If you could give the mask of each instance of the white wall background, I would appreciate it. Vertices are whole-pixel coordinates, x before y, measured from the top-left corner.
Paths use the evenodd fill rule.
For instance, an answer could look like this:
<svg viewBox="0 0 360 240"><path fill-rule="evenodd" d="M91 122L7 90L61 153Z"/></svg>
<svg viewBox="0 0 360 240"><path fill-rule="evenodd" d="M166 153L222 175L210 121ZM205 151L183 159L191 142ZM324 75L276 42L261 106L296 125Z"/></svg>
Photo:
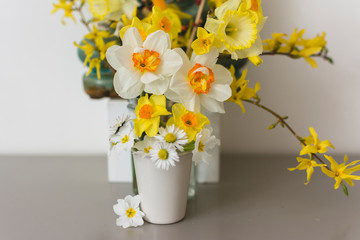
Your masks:
<svg viewBox="0 0 360 240"><path fill-rule="evenodd" d="M77 57L73 41L79 41L85 32L84 28L69 21L65 28L60 22L60 14L50 15L52 8L51 1L5 1L0 9L0 142L0 154L102 154L106 152L107 144L107 125L106 100L90 100L82 89L81 77L85 70ZM330 139L335 146L338 153L360 154L360 92L360 52L358 42L360 38L360 16L358 12L360 2L353 0L343 3L333 0L291 0L263 0L263 9L269 19L263 31L263 38L270 37L272 32L292 33L294 27L306 28L306 38L326 30L330 55L335 59L335 66L319 60L319 70L312 69L302 60L293 60L282 57L264 57L264 63L259 67L249 66L248 78L253 84L258 80L261 84L262 103L290 117L289 123L293 125L300 135L308 135L308 127L313 125L322 139ZM299 149L298 143L286 130L279 128L269 131L265 128L275 121L270 115L249 105L245 105L247 112L243 115L237 106L230 103L227 106L227 114L222 117L222 151L230 153L296 153Z"/></svg>

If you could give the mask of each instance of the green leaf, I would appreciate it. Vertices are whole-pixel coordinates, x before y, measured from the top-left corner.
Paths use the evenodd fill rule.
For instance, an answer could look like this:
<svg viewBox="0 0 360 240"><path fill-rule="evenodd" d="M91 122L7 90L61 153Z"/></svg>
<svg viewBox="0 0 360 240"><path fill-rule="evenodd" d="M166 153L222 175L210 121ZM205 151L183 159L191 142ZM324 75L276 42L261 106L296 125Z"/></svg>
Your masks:
<svg viewBox="0 0 360 240"><path fill-rule="evenodd" d="M348 196L348 190L345 184L343 183L341 183L342 188L345 195Z"/></svg>

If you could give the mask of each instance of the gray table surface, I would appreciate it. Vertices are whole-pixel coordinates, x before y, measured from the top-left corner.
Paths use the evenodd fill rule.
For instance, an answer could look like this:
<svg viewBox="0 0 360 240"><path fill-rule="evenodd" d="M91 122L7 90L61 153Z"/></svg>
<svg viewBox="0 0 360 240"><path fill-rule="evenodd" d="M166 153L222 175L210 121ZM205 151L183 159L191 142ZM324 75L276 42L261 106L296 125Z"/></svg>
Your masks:
<svg viewBox="0 0 360 240"><path fill-rule="evenodd" d="M145 223L142 227L127 229L115 226L116 216L111 208L117 199L133 193L130 184L111 184L107 182L105 156L91 157L27 157L0 157L0 240L74 240L155 239L207 239L232 239L301 240L305 239L330 240L360 240L360 182L350 189L350 197L345 197L341 190L333 191L333 180L326 177L317 169L310 184L304 187L305 176L304 172L289 172L286 168L296 166L295 156L284 157L266 156L222 156L222 178L220 184L207 184L199 185L197 198L189 201L185 219L179 223L168 225L156 225Z"/></svg>

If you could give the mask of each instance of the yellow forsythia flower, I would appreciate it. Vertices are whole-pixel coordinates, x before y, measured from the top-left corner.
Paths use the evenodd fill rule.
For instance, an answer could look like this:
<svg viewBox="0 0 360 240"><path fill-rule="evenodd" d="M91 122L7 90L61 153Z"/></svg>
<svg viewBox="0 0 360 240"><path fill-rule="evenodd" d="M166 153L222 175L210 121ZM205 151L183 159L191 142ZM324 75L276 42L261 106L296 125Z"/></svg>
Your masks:
<svg viewBox="0 0 360 240"><path fill-rule="evenodd" d="M325 157L331 164L330 169L331 167L331 171L324 167L322 167L322 169L323 173L324 173L331 178L334 178L336 182L335 181L334 189L340 188L339 187L342 180L343 180L351 186L355 185L354 184L352 180L360 180L360 176L358 176L350 175L354 172L360 170L360 165L354 166L356 167L348 168L348 167L352 166L360 162L360 160L354 161L347 165L345 165L348 159L347 155L344 156L344 161L343 163L339 165L334 159L334 158L330 156L324 155Z"/></svg>
<svg viewBox="0 0 360 240"><path fill-rule="evenodd" d="M90 59L92 56L95 50L95 47L84 40L83 41L84 45L79 45L78 43L74 42L74 45L83 50L86 56L84 63L85 66L90 60Z"/></svg>
<svg viewBox="0 0 360 240"><path fill-rule="evenodd" d="M306 185L308 184L314 171L314 167L322 167L327 165L325 164L317 164L314 160L301 158L302 157L297 157L297 161L299 162L298 166L297 166L294 168L288 168L289 171L300 170L306 170L307 174L307 182L304 184Z"/></svg>
<svg viewBox="0 0 360 240"><path fill-rule="evenodd" d="M94 67L95 69L96 67L97 78L100 79L101 77L100 73L101 61L99 58L94 58L89 61L89 69L86 75L87 77L90 74Z"/></svg>
<svg viewBox="0 0 360 240"><path fill-rule="evenodd" d="M245 80L247 73L247 69L245 69L242 73L241 77L237 80L235 76L235 69L232 64L229 70L233 77L233 81L231 85L232 95L228 100L233 102L237 104L242 108L242 112L245 113L245 109L241 100L249 100L252 98L256 98L257 96L256 92L260 90L260 84L257 82L255 85L254 89L247 87L249 80Z"/></svg>
<svg viewBox="0 0 360 240"><path fill-rule="evenodd" d="M93 40L98 48L101 49L105 46L104 38L107 38L111 36L110 32L104 31L100 31L95 27L97 26L93 25L93 29L90 33L85 35L84 38L88 39Z"/></svg>
<svg viewBox="0 0 360 240"><path fill-rule="evenodd" d="M177 103L173 105L172 109L173 117L172 117L168 120L167 125L168 126L175 124L175 126L176 126L184 130L186 133L190 142L194 140L196 136L196 134L200 132L203 128L205 124L210 124L208 118L204 115L200 113L196 113L188 111L182 104Z"/></svg>
<svg viewBox="0 0 360 240"><path fill-rule="evenodd" d="M305 144L306 144L300 152L300 155L310 154L308 155L319 153L323 153L327 152L327 147L330 147L334 149L334 146L331 144L329 140L327 140L321 141L318 137L317 133L315 131L311 126L309 129L309 130L311 134L309 137L304 138L305 140Z"/></svg>
<svg viewBox="0 0 360 240"><path fill-rule="evenodd" d="M149 100L147 93L146 95L138 100L138 104L135 109L135 113L137 118L133 120L134 124L135 134L140 137L144 131L150 137L155 136L158 132L160 121L160 115L170 115L171 113L166 110L166 99L164 95L152 95Z"/></svg>
<svg viewBox="0 0 360 240"><path fill-rule="evenodd" d="M52 14L56 12L60 9L62 9L64 10L64 14L61 21L64 26L65 24L64 18L71 18L75 23L75 19L72 13L73 9L72 10L74 3L73 1L68 2L65 0L60 0L59 3L55 4L55 3L53 4L54 8L51 13Z"/></svg>

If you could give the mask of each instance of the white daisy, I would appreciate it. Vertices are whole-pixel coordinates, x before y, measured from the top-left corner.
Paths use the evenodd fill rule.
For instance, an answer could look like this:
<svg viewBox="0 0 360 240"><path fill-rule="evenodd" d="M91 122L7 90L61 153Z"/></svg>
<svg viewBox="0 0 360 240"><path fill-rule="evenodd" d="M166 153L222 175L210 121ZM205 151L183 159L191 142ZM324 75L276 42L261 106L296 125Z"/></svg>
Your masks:
<svg viewBox="0 0 360 240"><path fill-rule="evenodd" d="M111 150L118 151L130 151L134 144L134 141L137 137L134 130L130 125L127 125L120 128L119 131L110 138Z"/></svg>
<svg viewBox="0 0 360 240"><path fill-rule="evenodd" d="M121 226L124 228L141 226L144 223L143 218L145 215L142 211L141 212L139 207L140 201L140 197L141 196L137 195L133 197L129 195L122 199L118 199L116 204L113 207L114 212L120 217L116 219L116 224L117 226Z"/></svg>
<svg viewBox="0 0 360 240"><path fill-rule="evenodd" d="M110 127L110 138L113 135L118 133L121 127L122 127L128 124L130 119L130 117L131 116L123 114L125 115L122 115L118 117L117 118L114 125Z"/></svg>
<svg viewBox="0 0 360 240"><path fill-rule="evenodd" d="M171 49L171 42L168 34L161 30L155 32L148 35L144 43L137 28L133 27L127 30L124 35L122 40L123 46L114 45L107 50L106 57L110 65L117 71L114 77L114 90L122 97L128 99L137 97L144 91L151 94L162 95L167 91L171 77L182 66L182 59L178 53Z"/></svg>
<svg viewBox="0 0 360 240"><path fill-rule="evenodd" d="M150 150L150 156L151 160L155 163L155 166L159 168L164 170L168 170L170 166L170 164L173 168L175 166L175 162L179 162L179 157L175 147L170 144L165 142L157 141Z"/></svg>
<svg viewBox="0 0 360 240"><path fill-rule="evenodd" d="M183 59L183 64L179 71L175 73L171 80L169 90L164 94L167 98L173 101L182 103L188 111L199 112L200 110L200 106L202 106L211 112L216 112L225 113L223 104L231 95L231 90L230 85L232 81L231 73L224 67L222 65L216 64L219 53L215 47L212 47L209 52L198 56L194 54L190 61L182 49L175 49Z"/></svg>
<svg viewBox="0 0 360 240"><path fill-rule="evenodd" d="M220 140L218 139L213 135L211 136L212 132L212 128L210 126L209 128L205 128L200 131L196 136L195 147L193 151L192 150L193 156L192 160L196 163L194 164L197 165L201 162L209 163L212 157L208 152L210 150L214 148L215 146L220 145Z"/></svg>
<svg viewBox="0 0 360 240"><path fill-rule="evenodd" d="M173 124L164 128L163 127L159 128L159 135L154 136L161 141L169 143L169 144L174 146L177 149L182 152L183 150L183 146L181 145L186 145L184 144L188 143L188 138L186 133L181 129L177 127Z"/></svg>
<svg viewBox="0 0 360 240"><path fill-rule="evenodd" d="M138 149L137 150L136 154L142 154L140 155L142 158L149 157L150 157L150 150L152 147L152 146L156 141L156 139L154 138L149 137L146 135L143 140L135 143L134 148Z"/></svg>

